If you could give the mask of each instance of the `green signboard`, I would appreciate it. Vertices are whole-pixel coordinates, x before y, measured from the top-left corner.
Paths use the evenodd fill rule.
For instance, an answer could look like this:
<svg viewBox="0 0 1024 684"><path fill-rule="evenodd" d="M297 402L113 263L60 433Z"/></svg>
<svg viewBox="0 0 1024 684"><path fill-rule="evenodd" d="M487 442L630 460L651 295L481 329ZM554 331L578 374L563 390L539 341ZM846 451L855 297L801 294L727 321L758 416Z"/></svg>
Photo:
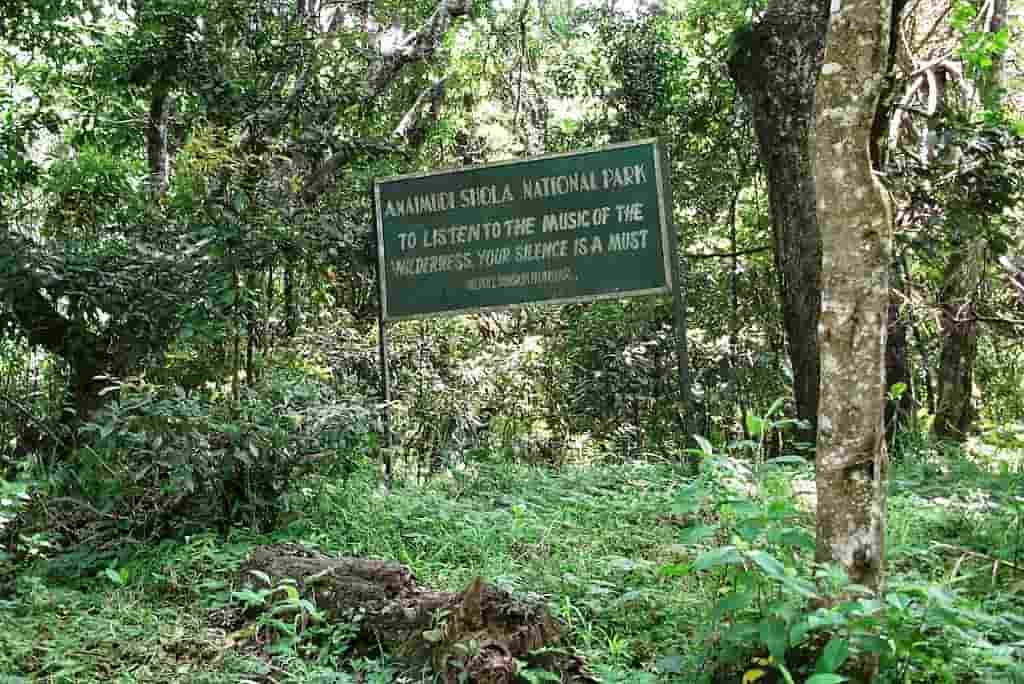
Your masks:
<svg viewBox="0 0 1024 684"><path fill-rule="evenodd" d="M375 185L382 309L385 320L464 312L536 302L564 302L670 292L673 254L669 219L669 195L661 147L655 139L603 148L453 170L381 179Z"/></svg>

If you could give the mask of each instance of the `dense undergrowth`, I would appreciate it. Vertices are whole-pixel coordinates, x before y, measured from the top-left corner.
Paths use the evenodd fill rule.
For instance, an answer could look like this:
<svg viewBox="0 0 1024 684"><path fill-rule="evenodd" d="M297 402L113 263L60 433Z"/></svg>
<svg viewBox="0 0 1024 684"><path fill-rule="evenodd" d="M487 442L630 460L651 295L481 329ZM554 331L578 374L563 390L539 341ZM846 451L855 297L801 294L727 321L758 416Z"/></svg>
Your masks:
<svg viewBox="0 0 1024 684"><path fill-rule="evenodd" d="M1010 450L941 450L923 443L900 448L889 485L889 591L881 602L862 596L833 569L813 564L813 471L790 457L768 462L738 450L722 453L705 444L698 476L668 460L540 467L486 458L421 482L399 477L389 492L365 465L343 479L307 473L290 484L291 505L273 529L260 533L236 526L224 536L211 531L172 535L160 541L85 542L56 554L39 542L35 555L5 559L0 604L0 681L91 682L415 682L388 654L349 661L343 651L348 627L270 621L230 634L217 624L218 609L254 598L238 591L236 568L249 549L264 541L300 541L329 553L395 559L411 566L420 580L439 589L460 590L477 575L546 603L567 627L568 645L584 656L605 682L789 681L840 682L843 662L859 653L875 652L882 659L882 682L1024 682L1023 562L1024 479ZM824 608L824 593L843 593L848 599ZM273 638L252 639L257 630Z"/></svg>

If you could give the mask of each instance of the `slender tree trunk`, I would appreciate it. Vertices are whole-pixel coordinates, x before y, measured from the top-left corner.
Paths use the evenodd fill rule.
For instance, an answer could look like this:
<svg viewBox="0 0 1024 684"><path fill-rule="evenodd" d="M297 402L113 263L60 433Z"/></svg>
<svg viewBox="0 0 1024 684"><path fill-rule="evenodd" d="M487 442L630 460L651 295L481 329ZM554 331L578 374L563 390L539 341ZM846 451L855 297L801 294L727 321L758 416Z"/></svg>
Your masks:
<svg viewBox="0 0 1024 684"><path fill-rule="evenodd" d="M295 266L292 261L286 259L283 275L283 279L285 315L285 324L284 337L291 338L297 334L299 326L298 315L298 305L296 300L297 294L295 288Z"/></svg>
<svg viewBox="0 0 1024 684"><path fill-rule="evenodd" d="M145 133L147 156L150 176L149 183L149 190L152 197L157 198L162 196L166 192L169 182L169 168L168 125L171 106L171 100L167 86L163 84L157 84L153 89Z"/></svg>
<svg viewBox="0 0 1024 684"><path fill-rule="evenodd" d="M947 267L941 299L941 323L942 347L937 387L937 405L933 428L934 435L941 439L961 441L966 437L974 418L974 410L971 399L973 387L973 371L977 350L978 329L974 302L977 291L984 276L985 255L987 248L985 241L979 239L971 242L966 251L955 254Z"/></svg>
<svg viewBox="0 0 1024 684"><path fill-rule="evenodd" d="M979 94L983 108L998 109L1002 104L1002 97L1005 79L1005 54L994 54L992 58L992 65L979 84ZM1006 23L1008 8L1008 0L993 0L988 28L989 32L995 34L1002 30Z"/></svg>
<svg viewBox="0 0 1024 684"><path fill-rule="evenodd" d="M906 427L913 419L915 402L908 344L908 320L901 310L900 301L894 288L890 293L887 318L888 332L885 354L886 384L886 402L885 421L887 444L891 446L896 433ZM894 286L900 281L898 265L895 261L891 266L890 275ZM903 386L903 392L894 394L894 389L898 384Z"/></svg>
<svg viewBox="0 0 1024 684"><path fill-rule="evenodd" d="M885 424L887 444L891 448L896 434L915 419L915 406L913 380L908 349L908 318L901 309L901 300L895 288L891 289L888 310L888 332L885 356L886 380L886 397ZM874 170L885 171L887 162L886 157L889 125L893 108L893 97L898 83L890 71L883 82L873 123L871 139L871 153ZM909 0L892 0L887 61L890 66L895 62L903 35L899 29L902 11ZM894 288L901 282L899 260L894 260L890 267L890 277ZM894 398L894 388L900 384L905 389Z"/></svg>
<svg viewBox="0 0 1024 684"><path fill-rule="evenodd" d="M246 354L245 364L246 380L246 386L252 386L256 379L256 372L254 367L258 324L256 320L248 320L247 325Z"/></svg>
<svg viewBox="0 0 1024 684"><path fill-rule="evenodd" d="M928 351L924 336L919 325L912 322L911 327L917 347L918 354L923 372L925 387L925 409L929 414L935 415L937 402L935 395L935 385L930 367Z"/></svg>
<svg viewBox="0 0 1024 684"><path fill-rule="evenodd" d="M883 421L892 216L888 195L873 175L870 154L872 126L886 67L892 0L837 0L833 3L825 57L817 92L814 140L814 176L823 249L823 281L820 337L822 377L818 426L817 481L817 560L840 563L853 582L880 591L884 580L884 487L886 456Z"/></svg>
<svg viewBox="0 0 1024 684"><path fill-rule="evenodd" d="M974 363L977 355L978 335L975 307L975 298L984 276L988 243L982 238L972 240L965 248L952 254L946 269L940 303L942 344L937 387L938 399L932 433L938 438L959 441L964 440L975 417L975 411L972 401ZM978 93L983 108L996 108L1001 107L1004 59L996 55L992 65L978 82ZM1005 24L1008 0L994 0L987 30L992 33L998 33Z"/></svg>
<svg viewBox="0 0 1024 684"><path fill-rule="evenodd" d="M821 242L814 202L814 190L808 141L813 122L815 86L820 69L828 14L829 0L771 0L765 12L753 27L749 52L740 51L730 64L730 71L740 90L750 99L761 156L767 176L769 205L786 338L793 372L797 416L813 425L817 420L819 393L819 353L816 339L820 306Z"/></svg>
<svg viewBox="0 0 1024 684"><path fill-rule="evenodd" d="M237 268L233 274L232 279L235 289L234 304L232 310L233 336L232 361L231 362L232 368L231 387L233 400L237 402L240 398L240 390L239 379L241 364L240 340L241 332L241 280Z"/></svg>
<svg viewBox="0 0 1024 684"><path fill-rule="evenodd" d="M275 262L271 262L267 269L264 285L264 314L263 318L264 322L264 330L268 329L270 320L272 317L275 304ZM264 343L263 347L269 347L270 345Z"/></svg>
<svg viewBox="0 0 1024 684"><path fill-rule="evenodd" d="M736 403L740 413L740 422L744 440L750 440L747 425L748 410L746 396L742 390L739 366L740 326L739 297L739 271L737 237L738 204L741 192L737 190L733 195L730 205L730 250L732 254L730 278L731 302L729 351L731 397Z"/></svg>

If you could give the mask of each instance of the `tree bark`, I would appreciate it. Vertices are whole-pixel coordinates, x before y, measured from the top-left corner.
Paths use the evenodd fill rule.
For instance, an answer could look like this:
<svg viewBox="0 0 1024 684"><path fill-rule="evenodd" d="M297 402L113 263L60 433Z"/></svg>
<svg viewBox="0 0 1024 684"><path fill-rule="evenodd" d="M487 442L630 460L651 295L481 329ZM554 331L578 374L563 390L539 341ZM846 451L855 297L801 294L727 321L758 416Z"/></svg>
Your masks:
<svg viewBox="0 0 1024 684"><path fill-rule="evenodd" d="M748 51L738 51L729 68L741 92L749 99L768 185L769 211L788 349L792 366L797 416L813 425L817 422L819 394L819 353L816 339L820 306L821 240L814 203L814 190L808 141L813 123L815 87L821 66L828 15L828 0L773 0L753 27Z"/></svg>
<svg viewBox="0 0 1024 684"><path fill-rule="evenodd" d="M992 54L992 65L979 84L979 96L983 107L990 109L1000 109L1005 79L1005 55L1001 53ZM990 20L987 28L990 33L995 34L1002 30L1006 23L1008 10L1008 0L993 0Z"/></svg>
<svg viewBox="0 0 1024 684"><path fill-rule="evenodd" d="M899 260L895 260L889 270L894 289L890 291L890 298L887 317L888 331L885 355L886 381L886 400L885 423L887 444L891 446L897 432L913 424L916 406L909 350L909 324L908 319L901 310L900 301L895 288L900 280ZM903 385L903 391L894 399L894 389L896 385Z"/></svg>
<svg viewBox="0 0 1024 684"><path fill-rule="evenodd" d="M583 684L596 683L579 658L559 652L533 653L560 641L561 628L544 605L522 601L477 577L463 592L436 592L420 585L408 567L394 562L356 558L332 558L295 544L258 547L242 566L242 581L261 589L281 588L285 580L293 581L300 594L314 605L325 621L355 624L359 630L349 647L352 654L379 653L381 649L415 667L426 664L447 684L463 681L496 684L512 684L517 678L520 663L556 674L561 682ZM233 629L256 615L229 612L219 618ZM300 627L308 615L294 615ZM274 594L264 609L274 606Z"/></svg>
<svg viewBox="0 0 1024 684"><path fill-rule="evenodd" d="M943 285L939 305L942 312L942 350L939 358L938 399L932 431L937 438L964 442L975 418L975 410L971 398L974 387L974 363L978 353L978 325L974 299L985 275L985 259L988 249L987 242L981 238L970 242L965 249L954 252L950 258L943 276ZM983 109L996 109L1000 106L1005 66L1003 55L993 55L992 65L978 82L978 94ZM998 33L1006 23L1007 0L993 0L991 17L985 29L990 33Z"/></svg>
<svg viewBox="0 0 1024 684"><path fill-rule="evenodd" d="M896 434L915 421L915 401L908 340L909 332L908 319L901 313L900 299L896 290L891 289L888 310L888 332L885 356L886 380L885 392L887 399L884 419L887 447L892 447ZM892 117L893 99L898 83L891 71L901 45L902 35L900 28L901 15L909 0L893 0L889 26L888 61L889 69L881 89L872 128L871 143L871 155L874 170L885 171L887 162L886 157L889 125ZM895 289L900 280L900 262L896 258L890 266L890 276ZM893 399L893 390L896 385L903 385L904 390L897 398ZM903 282L908 282L909 273L903 273Z"/></svg>
<svg viewBox="0 0 1024 684"><path fill-rule="evenodd" d="M163 196L167 189L169 182L170 166L168 140L168 130L169 116L172 102L169 93L168 87L164 84L156 84L153 89L145 133L147 156L150 175L149 190L152 197L157 198Z"/></svg>
<svg viewBox="0 0 1024 684"><path fill-rule="evenodd" d="M886 396L885 423L887 443L891 446L897 433L906 428L912 419L914 406L912 381L908 350L908 332L906 323L901 316L899 304L892 300L888 306L887 322L888 328L885 356L886 376L885 374ZM902 386L902 391L894 394L896 386Z"/></svg>
<svg viewBox="0 0 1024 684"><path fill-rule="evenodd" d="M944 276L940 300L942 345L937 386L938 399L932 433L938 438L961 442L965 440L976 414L972 403L973 375L978 343L978 330L974 300L985 274L986 240L979 238L969 242L965 249L955 252L950 258ZM990 68L982 77L977 85L982 108L999 108L1001 103L1004 62L1001 55L996 55ZM992 33L1000 32L1005 22L1007 7L1007 0L993 0L991 21L985 28Z"/></svg>
<svg viewBox="0 0 1024 684"><path fill-rule="evenodd" d="M974 410L971 399L973 387L973 369L977 352L978 330L974 300L984 275L984 262L987 245L984 240L973 240L965 251L954 254L946 270L940 304L942 345L937 383L937 405L933 428L934 435L940 439L964 441L974 418Z"/></svg>
<svg viewBox="0 0 1024 684"><path fill-rule="evenodd" d="M817 494L817 560L840 563L852 581L880 592L884 580L884 487L886 456L883 421L892 216L888 195L873 174L870 153L872 126L886 68L892 0L835 0L833 4L824 63L818 84L813 148L817 211L823 246L822 312L819 339L822 369L816 472Z"/></svg>

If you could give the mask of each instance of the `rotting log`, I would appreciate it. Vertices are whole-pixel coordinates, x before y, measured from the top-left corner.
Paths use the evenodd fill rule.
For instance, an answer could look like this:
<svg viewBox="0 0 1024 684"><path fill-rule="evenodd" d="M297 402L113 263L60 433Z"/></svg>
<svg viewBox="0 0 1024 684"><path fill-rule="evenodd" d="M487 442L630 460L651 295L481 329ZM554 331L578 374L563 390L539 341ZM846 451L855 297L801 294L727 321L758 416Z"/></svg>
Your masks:
<svg viewBox="0 0 1024 684"><path fill-rule="evenodd" d="M273 589L293 581L301 597L311 602L325 621L354 624L358 631L350 646L352 655L386 652L415 668L427 665L448 684L464 681L486 684L510 684L517 681L521 665L554 673L566 684L589 684L598 681L586 672L582 659L556 648L561 636L561 627L544 605L519 599L478 577L462 592L435 592L421 585L408 567L396 562L351 557L333 558L295 543L257 547L241 566L241 581L257 589ZM254 619L253 613L236 617Z"/></svg>

